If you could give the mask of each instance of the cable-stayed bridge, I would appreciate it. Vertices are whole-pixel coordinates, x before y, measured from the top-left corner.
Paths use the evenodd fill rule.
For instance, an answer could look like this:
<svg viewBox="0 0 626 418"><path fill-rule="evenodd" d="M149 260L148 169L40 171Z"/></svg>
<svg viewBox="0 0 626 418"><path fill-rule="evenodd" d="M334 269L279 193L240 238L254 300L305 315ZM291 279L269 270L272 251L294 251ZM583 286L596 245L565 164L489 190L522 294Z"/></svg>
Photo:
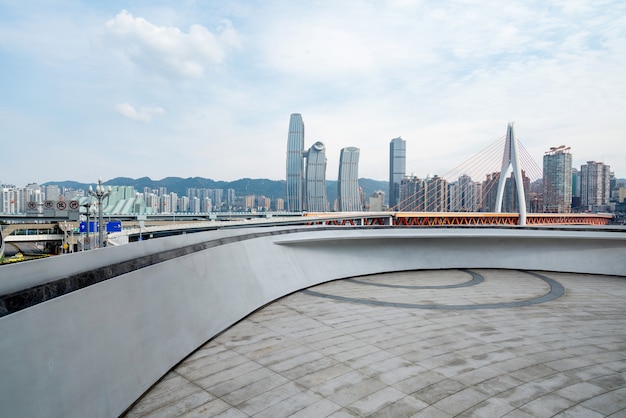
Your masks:
<svg viewBox="0 0 626 418"><path fill-rule="evenodd" d="M437 176L421 179L414 176L405 177L399 187L400 195L399 203L390 210L396 213L397 225L423 226L456 225L511 225L582 224L601 225L609 223L613 216L605 214L543 213L542 201L545 193L554 196L564 195L544 176L542 170L515 135L514 124L508 123L507 134L442 176ZM536 187L531 191L531 183Z"/></svg>

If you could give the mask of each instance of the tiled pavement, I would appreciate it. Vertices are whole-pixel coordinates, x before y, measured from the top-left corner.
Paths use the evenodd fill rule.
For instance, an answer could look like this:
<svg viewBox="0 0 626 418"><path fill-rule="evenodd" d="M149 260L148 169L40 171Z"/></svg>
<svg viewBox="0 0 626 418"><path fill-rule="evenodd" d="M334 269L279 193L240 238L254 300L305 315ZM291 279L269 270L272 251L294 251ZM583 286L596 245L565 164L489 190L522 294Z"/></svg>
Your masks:
<svg viewBox="0 0 626 418"><path fill-rule="evenodd" d="M483 281L473 279L469 271L445 270L390 273L328 283L282 298L245 319L197 350L168 374L127 412L127 417L344 417L361 416L384 417L626 417L626 278L543 272L537 277L521 271L497 270L474 270ZM535 301L552 290L552 296L520 307L520 301Z"/></svg>

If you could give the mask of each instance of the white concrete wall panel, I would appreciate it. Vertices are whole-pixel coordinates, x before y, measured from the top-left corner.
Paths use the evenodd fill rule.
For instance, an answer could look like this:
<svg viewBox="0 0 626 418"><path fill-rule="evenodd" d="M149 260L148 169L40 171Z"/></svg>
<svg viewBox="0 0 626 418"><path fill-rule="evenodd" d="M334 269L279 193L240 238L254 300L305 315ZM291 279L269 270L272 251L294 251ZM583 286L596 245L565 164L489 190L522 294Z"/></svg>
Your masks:
<svg viewBox="0 0 626 418"><path fill-rule="evenodd" d="M306 232L266 236L221 245L146 267L82 289L0 318L0 416L23 417L111 417L120 415L144 392L171 368L203 343L255 310L284 295L325 281L373 273L417 269L466 268L505 268L622 275L626 274L626 237L621 233L479 229L362 229L338 228L330 230L311 228ZM13 289L64 276L65 272L83 270L213 239L285 229L251 228L244 230L226 230L160 239L71 256L62 256L23 264L17 269L0 269L0 289Z"/></svg>

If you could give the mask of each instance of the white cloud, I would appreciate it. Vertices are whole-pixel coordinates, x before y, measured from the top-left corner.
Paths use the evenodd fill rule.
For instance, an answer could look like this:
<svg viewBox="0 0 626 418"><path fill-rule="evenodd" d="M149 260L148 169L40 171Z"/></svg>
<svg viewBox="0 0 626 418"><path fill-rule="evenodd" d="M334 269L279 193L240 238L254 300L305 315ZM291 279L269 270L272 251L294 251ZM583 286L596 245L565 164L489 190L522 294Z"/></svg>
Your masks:
<svg viewBox="0 0 626 418"><path fill-rule="evenodd" d="M160 107L150 108L146 108L142 107L138 109L127 103L120 103L115 106L115 108L119 114L129 119L136 121L146 123L151 121L153 115L161 115L165 113L164 109Z"/></svg>
<svg viewBox="0 0 626 418"><path fill-rule="evenodd" d="M0 20L0 73L5 81L0 107L37 122L58 139L69 143L86 135L113 138L134 159L107 166L111 176L131 175L156 177L198 175L228 180L244 177L284 178L284 163L289 113L302 112L307 127L306 148L319 139L327 146L327 179L336 179L339 150L347 145L361 148L359 175L385 180L389 139L400 136L407 140L407 170L420 176L443 174L506 133L506 122L515 121L518 135L539 165L544 151L553 145L571 145L576 165L591 158L610 164L618 176L626 176L626 158L622 145L626 122L622 114L626 104L626 32L626 3L618 0L611 2L573 2L565 0L512 0L495 8L480 0L392 0L383 2L369 0L296 2L235 0L141 2L122 12L116 4L69 0L59 0L64 8L40 1L36 10L17 1ZM46 135L37 135L16 120L5 118L4 129L44 150ZM165 110L143 104L167 104L167 119L156 120ZM150 164L142 166L138 157L150 150ZM164 145L156 149L145 146L155 140ZM17 174L22 168L14 165L6 171ZM77 167L67 178L87 171ZM237 148L237 158L224 158ZM140 122L131 125L124 118Z"/></svg>
<svg viewBox="0 0 626 418"><path fill-rule="evenodd" d="M140 17L135 17L128 11L122 10L116 17L106 22L107 35L115 47L121 49L126 57L143 70L181 78L198 78L203 77L206 66L224 63L227 48L236 48L240 46L240 38L230 22L226 20L222 21L217 33L213 33L203 26L198 24L191 25L187 33L177 27L171 26L158 26Z"/></svg>

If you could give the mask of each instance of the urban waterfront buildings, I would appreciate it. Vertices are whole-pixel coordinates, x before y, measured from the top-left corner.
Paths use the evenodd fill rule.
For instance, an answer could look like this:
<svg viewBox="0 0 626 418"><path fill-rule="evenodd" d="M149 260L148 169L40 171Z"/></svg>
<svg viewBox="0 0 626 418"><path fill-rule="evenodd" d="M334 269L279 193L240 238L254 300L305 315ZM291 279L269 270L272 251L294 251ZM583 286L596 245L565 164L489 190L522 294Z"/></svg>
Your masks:
<svg viewBox="0 0 626 418"><path fill-rule="evenodd" d="M402 180L406 174L406 141L399 137L398 138L392 139L390 143L389 164L389 206L390 210L397 210L396 206L400 203L400 188Z"/></svg>
<svg viewBox="0 0 626 418"><path fill-rule="evenodd" d="M298 212L303 210L303 192L304 170L304 125L302 117L300 113L293 113L290 117L288 137L286 165L286 197L287 211L294 212Z"/></svg>
<svg viewBox="0 0 626 418"><path fill-rule="evenodd" d="M588 161L587 164L581 166L580 175L580 184L581 210L595 212L608 210L610 198L610 179L611 175L609 166L601 162L592 161Z"/></svg>
<svg viewBox="0 0 626 418"><path fill-rule="evenodd" d="M430 212L444 212L448 211L449 185L447 181L443 178L436 175L431 178L426 179L426 210Z"/></svg>
<svg viewBox="0 0 626 418"><path fill-rule="evenodd" d="M325 177L327 162L324 143L318 141L313 144L306 154L305 191L305 210L313 212L322 212L327 211L326 181Z"/></svg>
<svg viewBox="0 0 626 418"><path fill-rule="evenodd" d="M397 211L404 211L415 212L426 211L426 187L427 189L426 181L415 176L406 176L401 181L399 191L398 200L395 206Z"/></svg>
<svg viewBox="0 0 626 418"><path fill-rule="evenodd" d="M475 183L469 175L464 174L459 177L458 180L449 185L449 193L450 203L449 208L451 212L475 212L478 210L480 199L479 184Z"/></svg>
<svg viewBox="0 0 626 418"><path fill-rule="evenodd" d="M572 157L569 147L560 146L551 148L545 154L543 158L543 211L547 213L571 213L572 189Z"/></svg>
<svg viewBox="0 0 626 418"><path fill-rule="evenodd" d="M339 171L338 176L338 191L339 211L361 211L362 209L358 181L358 166L360 150L355 147L342 148L340 155Z"/></svg>
<svg viewBox="0 0 626 418"><path fill-rule="evenodd" d="M369 202L369 211L372 212L379 212L383 211L385 200L385 193L379 190L374 192L370 195Z"/></svg>

